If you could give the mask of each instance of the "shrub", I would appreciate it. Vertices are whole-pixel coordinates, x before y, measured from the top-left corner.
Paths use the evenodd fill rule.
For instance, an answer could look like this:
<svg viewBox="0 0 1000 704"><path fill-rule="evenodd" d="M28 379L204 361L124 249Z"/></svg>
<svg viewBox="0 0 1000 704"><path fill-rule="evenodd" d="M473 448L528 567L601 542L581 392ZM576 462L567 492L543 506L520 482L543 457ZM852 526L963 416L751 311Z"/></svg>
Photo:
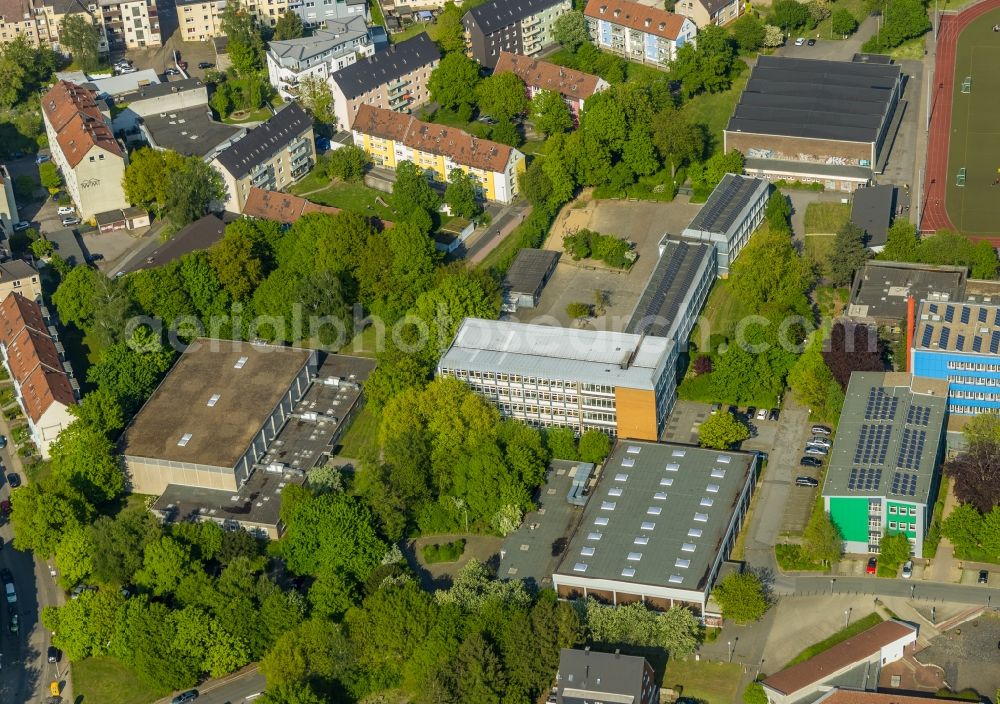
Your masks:
<svg viewBox="0 0 1000 704"><path fill-rule="evenodd" d="M592 312L591 306L588 304L580 302L574 302L566 305L566 314L572 319L577 319L590 316Z"/></svg>
<svg viewBox="0 0 1000 704"><path fill-rule="evenodd" d="M455 562L462 556L466 542L463 538L455 541L447 543L438 543L425 545L422 549L422 555L426 564L432 564L444 562Z"/></svg>

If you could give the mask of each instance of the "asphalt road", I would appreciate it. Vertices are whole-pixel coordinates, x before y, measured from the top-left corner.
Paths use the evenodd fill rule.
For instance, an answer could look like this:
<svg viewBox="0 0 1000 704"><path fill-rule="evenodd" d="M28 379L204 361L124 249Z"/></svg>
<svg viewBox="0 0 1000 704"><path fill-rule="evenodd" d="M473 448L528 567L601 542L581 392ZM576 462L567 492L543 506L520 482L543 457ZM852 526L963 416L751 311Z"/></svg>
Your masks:
<svg viewBox="0 0 1000 704"><path fill-rule="evenodd" d="M0 654L2 658L2 676L0 680L0 702L7 704L23 704L40 701L48 694L50 682L56 680L61 682L67 678L69 664L64 658L60 663L52 664L47 663L47 649L50 644L50 635L40 622L40 611L44 606L62 603L64 597L43 563L36 564L31 554L15 550L11 545L12 527L6 522L0 529L4 544L0 557L0 564L13 574L17 601L12 606L4 601L0 621ZM9 610L11 606L17 609L19 624L18 633L11 633ZM6 473L11 470L10 456L7 447L0 452ZM0 498L9 499L10 488L4 476Z"/></svg>
<svg viewBox="0 0 1000 704"><path fill-rule="evenodd" d="M196 704L242 704L253 701L257 697L253 696L263 692L265 688L265 677L254 668L222 679L210 682L198 689L200 695ZM173 694L156 702L155 704L170 704Z"/></svg>
<svg viewBox="0 0 1000 704"><path fill-rule="evenodd" d="M846 577L812 576L787 577L783 576L776 580L775 588L778 593L810 594L849 593L869 594L883 596L910 597L912 592L912 599L1000 607L1000 588L981 585L965 585L895 579L887 579L870 576Z"/></svg>

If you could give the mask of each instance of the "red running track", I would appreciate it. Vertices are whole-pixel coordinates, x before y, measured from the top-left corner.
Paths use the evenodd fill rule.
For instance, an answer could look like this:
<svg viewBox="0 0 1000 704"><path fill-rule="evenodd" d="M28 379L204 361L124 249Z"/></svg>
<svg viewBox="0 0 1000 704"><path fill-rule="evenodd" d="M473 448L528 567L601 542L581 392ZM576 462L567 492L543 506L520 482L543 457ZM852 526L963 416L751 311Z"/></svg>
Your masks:
<svg viewBox="0 0 1000 704"><path fill-rule="evenodd" d="M947 179L955 176L947 174L951 126L953 91L955 76L955 63L957 42L962 31L972 22L991 10L1000 8L1000 0L985 0L956 14L942 15L940 19L934 77L935 85L931 86L933 102L927 149L925 188L925 203L920 228L922 232L933 232L940 229L956 229L950 219L945 206Z"/></svg>

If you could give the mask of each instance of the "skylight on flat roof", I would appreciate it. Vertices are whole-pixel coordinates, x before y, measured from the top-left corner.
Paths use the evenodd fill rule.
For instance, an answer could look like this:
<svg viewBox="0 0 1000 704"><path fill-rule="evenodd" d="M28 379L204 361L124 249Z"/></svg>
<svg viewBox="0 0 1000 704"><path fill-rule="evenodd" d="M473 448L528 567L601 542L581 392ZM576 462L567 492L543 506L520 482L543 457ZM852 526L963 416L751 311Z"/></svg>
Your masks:
<svg viewBox="0 0 1000 704"><path fill-rule="evenodd" d="M642 552L629 552L627 558L628 561L636 562L641 560L642 556Z"/></svg>
<svg viewBox="0 0 1000 704"><path fill-rule="evenodd" d="M673 457L684 457L686 454L686 450L680 449L674 449L671 453Z"/></svg>
<svg viewBox="0 0 1000 704"><path fill-rule="evenodd" d="M724 478L727 471L723 468L713 468L711 472L711 478Z"/></svg>
<svg viewBox="0 0 1000 704"><path fill-rule="evenodd" d="M186 446L193 437L193 433L184 433L180 439L177 443L177 445L182 447Z"/></svg>
<svg viewBox="0 0 1000 704"><path fill-rule="evenodd" d="M683 577L679 575L671 575L668 580L669 583L674 584L679 584L683 582Z"/></svg>
<svg viewBox="0 0 1000 704"><path fill-rule="evenodd" d="M587 539L590 540L599 541L602 537L602 533L597 531L593 531L588 533Z"/></svg>
<svg viewBox="0 0 1000 704"><path fill-rule="evenodd" d="M641 530L647 531L651 531L655 529L656 523L651 521L644 521L641 525Z"/></svg>
<svg viewBox="0 0 1000 704"><path fill-rule="evenodd" d="M616 508L616 502L608 501L603 501L601 506L601 510L605 510L612 511Z"/></svg>
<svg viewBox="0 0 1000 704"><path fill-rule="evenodd" d="M626 577L634 577L636 570L630 567L626 567L621 571L621 576Z"/></svg>
<svg viewBox="0 0 1000 704"><path fill-rule="evenodd" d="M694 552L696 549L696 545L693 543L684 543L681 548L683 552Z"/></svg>
<svg viewBox="0 0 1000 704"><path fill-rule="evenodd" d="M583 573L587 571L588 564L584 563L576 563L573 568L575 572Z"/></svg>
<svg viewBox="0 0 1000 704"><path fill-rule="evenodd" d="M579 553L583 556L592 556L595 552L595 548L590 546L584 546Z"/></svg>
<svg viewBox="0 0 1000 704"><path fill-rule="evenodd" d="M621 487L613 487L609 490L608 495L612 497L619 497L622 495L622 491Z"/></svg>
<svg viewBox="0 0 1000 704"><path fill-rule="evenodd" d="M595 519L594 524L598 526L607 526L609 521L607 516L599 516Z"/></svg>
<svg viewBox="0 0 1000 704"><path fill-rule="evenodd" d="M717 462L724 464L729 464L731 461L731 456L727 455L719 455L717 458Z"/></svg>
<svg viewBox="0 0 1000 704"><path fill-rule="evenodd" d="M662 511L662 508L658 506L651 506L647 508L647 515L660 515Z"/></svg>
<svg viewBox="0 0 1000 704"><path fill-rule="evenodd" d="M709 493L718 493L721 487L717 484L711 484L707 485L706 490Z"/></svg>
<svg viewBox="0 0 1000 704"><path fill-rule="evenodd" d="M664 500L668 497L666 492L657 492L655 493L654 494L654 500Z"/></svg>
<svg viewBox="0 0 1000 704"><path fill-rule="evenodd" d="M615 476L615 481L619 481L624 482L628 480L629 475L626 473L617 473Z"/></svg>
<svg viewBox="0 0 1000 704"><path fill-rule="evenodd" d="M681 558L677 558L675 561L675 567L680 568L688 568L690 565L690 560Z"/></svg>
<svg viewBox="0 0 1000 704"><path fill-rule="evenodd" d="M659 484L660 486L664 486L668 487L673 485L673 478L661 478Z"/></svg>
<svg viewBox="0 0 1000 704"><path fill-rule="evenodd" d="M248 361L249 357L247 356L241 356L238 360L234 365L234 369L242 369Z"/></svg>
<svg viewBox="0 0 1000 704"><path fill-rule="evenodd" d="M703 533L702 529L693 527L688 530L687 535L689 537L697 538L701 537Z"/></svg>
<svg viewBox="0 0 1000 704"><path fill-rule="evenodd" d="M713 499L707 497L703 497L700 501L700 505L703 507L711 507L714 503Z"/></svg>
<svg viewBox="0 0 1000 704"><path fill-rule="evenodd" d="M634 466L635 462L634 458L628 457L623 457L621 463L623 467L630 467Z"/></svg>
<svg viewBox="0 0 1000 704"><path fill-rule="evenodd" d="M698 522L707 522L709 517L708 518L708 514L702 513L695 513L694 520Z"/></svg>
<svg viewBox="0 0 1000 704"><path fill-rule="evenodd" d="M221 396L220 394L213 394L207 402L207 406L212 407L216 405Z"/></svg>
<svg viewBox="0 0 1000 704"><path fill-rule="evenodd" d="M628 446L627 451L630 454L636 454L640 453L641 449L639 446Z"/></svg>
<svg viewBox="0 0 1000 704"><path fill-rule="evenodd" d="M665 468L667 472L668 471L675 472L679 470L679 464L675 463L668 463Z"/></svg>
<svg viewBox="0 0 1000 704"><path fill-rule="evenodd" d="M648 536L638 536L634 538L633 544L640 545L644 545L648 544L649 540Z"/></svg>

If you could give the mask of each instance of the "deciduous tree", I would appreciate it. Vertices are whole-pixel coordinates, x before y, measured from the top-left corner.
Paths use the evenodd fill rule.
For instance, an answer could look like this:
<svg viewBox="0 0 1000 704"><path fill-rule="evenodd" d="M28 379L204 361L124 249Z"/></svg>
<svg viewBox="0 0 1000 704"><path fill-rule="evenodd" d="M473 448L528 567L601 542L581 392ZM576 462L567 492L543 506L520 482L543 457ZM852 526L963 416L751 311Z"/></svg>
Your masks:
<svg viewBox="0 0 1000 704"><path fill-rule="evenodd" d="M865 231L848 220L837 232L829 255L828 266L830 277L833 283L838 286L849 285L853 279L854 274L872 254L865 246Z"/></svg>
<svg viewBox="0 0 1000 704"><path fill-rule="evenodd" d="M992 508L1000 503L1000 442L990 439L982 439L971 443L966 451L945 463L945 471L953 478L955 495L961 501L972 505L982 514L988 513Z"/></svg>
<svg viewBox="0 0 1000 704"><path fill-rule="evenodd" d="M904 219L898 218L893 223L888 232L886 245L878 257L883 260L905 262L918 262L918 241L915 225Z"/></svg>
<svg viewBox="0 0 1000 704"><path fill-rule="evenodd" d="M532 118L534 122L535 129L547 136L558 133L569 132L573 127L573 118L566 103L558 92L546 90L541 90L533 97L531 103Z"/></svg>
<svg viewBox="0 0 1000 704"><path fill-rule="evenodd" d="M670 105L655 115L652 127L652 141L664 162L669 162L672 176L678 167L699 160L703 155L706 141L704 132L700 125L691 122L682 111Z"/></svg>
<svg viewBox="0 0 1000 704"><path fill-rule="evenodd" d="M480 81L478 63L459 52L453 52L445 55L429 77L428 86L432 99L445 109L455 111L464 119L471 117L477 87Z"/></svg>
<svg viewBox="0 0 1000 704"><path fill-rule="evenodd" d="M83 13L65 14L60 23L59 32L59 38L61 45L69 49L73 56L75 62L83 71L92 72L99 66L99 32L90 15Z"/></svg>
<svg viewBox="0 0 1000 704"><path fill-rule="evenodd" d="M821 561L829 564L839 559L842 552L842 537L837 527L831 520L829 514L824 511L814 511L804 531L804 542L803 547L805 551L812 559Z"/></svg>
<svg viewBox="0 0 1000 704"><path fill-rule="evenodd" d="M727 411L719 411L704 421L699 428L699 444L703 447L718 449L728 449L750 437L748 428L734 418L732 414Z"/></svg>
<svg viewBox="0 0 1000 704"><path fill-rule="evenodd" d="M457 168L449 173L449 183L445 192L444 201L449 207L453 215L468 219L472 219L478 216L482 211L477 192L477 182L472 176Z"/></svg>
<svg viewBox="0 0 1000 704"><path fill-rule="evenodd" d="M747 53L753 52L764 46L766 35L764 25L756 15L748 13L741 17L731 25L732 33L738 44L741 51Z"/></svg>
<svg viewBox="0 0 1000 704"><path fill-rule="evenodd" d="M610 454L611 448L610 438L603 432L596 430L587 430L580 438L578 450L580 459L585 462L598 463L603 462L606 457Z"/></svg>
<svg viewBox="0 0 1000 704"><path fill-rule="evenodd" d="M912 551L909 541L904 533L892 532L880 538L879 549L882 566L893 570L901 564L910 558Z"/></svg>
<svg viewBox="0 0 1000 704"><path fill-rule="evenodd" d="M723 617L736 623L743 624L758 620L764 615L770 606L766 588L760 577L754 572L730 573L716 585L712 595L721 608Z"/></svg>
<svg viewBox="0 0 1000 704"><path fill-rule="evenodd" d="M823 358L835 378L845 392L851 376L854 371L884 371L886 367L886 354L885 345L879 336L876 327L856 323L846 320L838 320L831 328L830 337L823 351Z"/></svg>
<svg viewBox="0 0 1000 704"><path fill-rule="evenodd" d="M574 51L581 45L587 43L590 39L585 17L581 11L573 10L558 17L553 25L552 36L562 46Z"/></svg>
<svg viewBox="0 0 1000 704"><path fill-rule="evenodd" d="M197 156L186 158L176 171L171 173L166 190L165 206L171 221L177 228L182 227L202 217L213 202L219 203L225 200L227 193L221 174L213 167Z"/></svg>
<svg viewBox="0 0 1000 704"><path fill-rule="evenodd" d="M528 103L524 81L512 72L499 72L483 80L476 86L475 93L480 113L491 116L501 122L509 121L527 111Z"/></svg>
<svg viewBox="0 0 1000 704"><path fill-rule="evenodd" d="M858 21L848 9L841 7L834 9L831 16L832 30L834 33L845 37L854 33L858 26Z"/></svg>
<svg viewBox="0 0 1000 704"><path fill-rule="evenodd" d="M336 129L338 125L335 110L334 98L328 81L320 76L313 74L308 74L299 80L300 97L299 98L302 105L310 114L316 122L329 125ZM292 11L286 14L298 17Z"/></svg>
<svg viewBox="0 0 1000 704"><path fill-rule="evenodd" d="M273 40L277 41L293 39L302 37L304 33L304 29L302 21L298 14L293 11L286 11L277 21L274 28Z"/></svg>
<svg viewBox="0 0 1000 704"><path fill-rule="evenodd" d="M674 658L682 659L694 652L701 640L702 628L697 619L690 610L676 606L664 612L653 611L639 601L614 607L603 605L591 598L583 602L578 602L584 615L584 620L590 641L608 649L627 646L664 649Z"/></svg>
<svg viewBox="0 0 1000 704"><path fill-rule="evenodd" d="M370 162L368 155L362 148L352 145L347 145L329 153L325 158L324 163L327 175L331 177L336 177L346 182L359 182L364 178L365 172Z"/></svg>

